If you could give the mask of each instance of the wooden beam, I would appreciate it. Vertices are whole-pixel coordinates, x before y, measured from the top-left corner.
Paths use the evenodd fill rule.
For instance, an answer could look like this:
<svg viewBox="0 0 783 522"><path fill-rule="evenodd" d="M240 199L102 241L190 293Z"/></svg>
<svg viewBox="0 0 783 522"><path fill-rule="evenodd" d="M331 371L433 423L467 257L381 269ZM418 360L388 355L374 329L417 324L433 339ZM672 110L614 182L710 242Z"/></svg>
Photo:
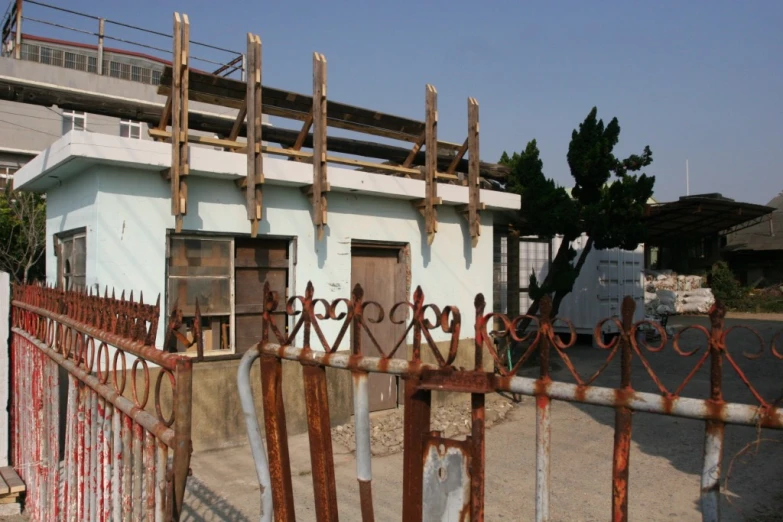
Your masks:
<svg viewBox="0 0 783 522"><path fill-rule="evenodd" d="M425 151L426 155L425 168L425 196L423 201L413 203L425 217L425 230L427 234L427 244L431 245L438 230L437 205L441 202L437 195L437 184L436 180L437 168L437 122L438 118L437 103L437 91L433 85L427 84L426 89L425 111L426 115L425 124Z"/></svg>
<svg viewBox="0 0 783 522"><path fill-rule="evenodd" d="M179 198L181 159L180 160L181 149L180 145L182 129L181 114L182 95L181 82L182 78L180 73L182 66L182 23L179 13L174 13L173 40L173 64L171 81L172 85L170 98L172 99L171 107L172 113L172 158L170 171L172 215L175 216L176 223L175 228L178 233L182 228L179 216Z"/></svg>
<svg viewBox="0 0 783 522"><path fill-rule="evenodd" d="M131 119L145 123L152 128L158 127L164 108L163 104L144 100L127 98L98 92L90 92L53 84L0 75L0 100L43 106L57 105L63 109L89 112L93 114L125 119ZM375 158L401 165L411 153L410 148L356 139L331 136L329 140L329 149L331 153L345 154ZM236 119L232 116L197 110L190 110L189 115L190 129L228 137ZM264 126L264 138L267 142L279 144L283 147L292 147L301 132L297 130L271 126ZM502 181L507 178L509 168L503 165L480 162L481 177ZM444 173L453 160L453 154L439 150L438 166ZM413 164L422 166L425 161L425 151L418 151ZM464 157L457 168L458 172L468 172L468 162ZM310 148L312 144L312 133L303 142L303 148ZM246 135L244 123L239 131L239 137Z"/></svg>
<svg viewBox="0 0 783 522"><path fill-rule="evenodd" d="M323 54L314 53L313 62L313 103L312 107L313 127L313 189L312 198L314 223L318 229L317 236L319 241L323 239L324 229L327 224L327 198L326 194L328 190L326 129L327 125L327 103L326 99L327 93L327 77L326 60Z"/></svg>
<svg viewBox="0 0 783 522"><path fill-rule="evenodd" d="M301 129L291 150L300 151L306 139L309 135L310 130L312 126L313 120L313 115L311 111L305 120ZM296 161L302 161L296 157L292 157L291 160Z"/></svg>
<svg viewBox="0 0 783 522"><path fill-rule="evenodd" d="M469 199L467 217L472 246L476 248L480 234L481 222L479 211L484 209L480 199L479 173L480 169L479 160L480 156L479 145L479 106L477 100L472 97L468 99L468 137L466 141L469 151L469 164L468 177Z"/></svg>
<svg viewBox="0 0 783 522"><path fill-rule="evenodd" d="M229 140L234 141L238 138L244 122L246 118L247 114L247 101L239 109L236 119L235 119L228 137Z"/></svg>
<svg viewBox="0 0 783 522"><path fill-rule="evenodd" d="M327 120L329 126L394 139L415 143L424 130L424 122L338 102L331 102L328 107ZM191 100L239 109L245 96L245 87L242 81L194 71L191 92ZM268 115L303 121L307 118L313 103L312 97L290 91L264 86L264 99L263 112ZM158 94L167 95L166 79L170 73L170 67L165 67ZM457 151L461 144L442 142L438 145L445 150Z"/></svg>
<svg viewBox="0 0 783 522"><path fill-rule="evenodd" d="M258 224L262 217L262 211L263 158L261 153L262 133L262 115L261 108L262 102L261 77L262 73L261 58L262 49L260 37L248 33L247 39L248 45L247 52L248 72L246 105L247 109L247 148L246 198L248 218L251 222L251 237L256 237L258 230Z"/></svg>
<svg viewBox="0 0 783 522"><path fill-rule="evenodd" d="M405 160L402 164L403 167L411 167L425 140L426 136L426 132L422 132L419 138L415 143Z"/></svg>
<svg viewBox="0 0 783 522"><path fill-rule="evenodd" d="M457 152L457 154L454 158L446 171L449 174L454 174L460 162L463 158L465 154L468 150L469 142L469 138L466 138L463 144Z"/></svg>
<svg viewBox="0 0 783 522"><path fill-rule="evenodd" d="M157 128L161 130L166 130L171 121L172 107L172 97L168 96L159 122Z"/></svg>
<svg viewBox="0 0 783 522"><path fill-rule="evenodd" d="M179 141L178 145L181 149L180 156L179 189L179 211L176 228L178 232L182 230L184 217L187 213L188 193L187 177L189 173L189 145L188 140L189 122L188 118L189 108L189 57L190 27L188 15L183 13L182 24L181 51L181 105Z"/></svg>

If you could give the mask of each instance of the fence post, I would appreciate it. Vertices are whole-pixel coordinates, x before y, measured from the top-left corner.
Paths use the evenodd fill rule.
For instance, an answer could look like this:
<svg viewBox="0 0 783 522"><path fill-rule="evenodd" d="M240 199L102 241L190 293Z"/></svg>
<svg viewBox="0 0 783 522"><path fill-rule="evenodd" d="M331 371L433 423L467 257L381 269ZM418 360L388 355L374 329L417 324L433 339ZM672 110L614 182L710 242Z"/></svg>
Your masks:
<svg viewBox="0 0 783 522"><path fill-rule="evenodd" d="M613 458L613 510L612 521L617 522L624 522L628 520L629 461L632 426L632 411L627 407L621 406L616 408L615 417L614 451ZM633 327L633 317L636 305L634 299L626 295L622 304L622 331L619 339L621 360L621 388L620 393L627 396L633 393L631 385L632 354L631 339Z"/></svg>
<svg viewBox="0 0 783 522"><path fill-rule="evenodd" d="M725 422L714 420L707 420L705 429L704 456L701 483L701 504L703 521L716 522L720 520L720 480L725 426ZM711 391L708 406L716 410L721 410L725 405L722 395L722 361L725 309L720 301L716 301L709 313L711 325L709 346L711 367L710 372L710 379Z"/></svg>
<svg viewBox="0 0 783 522"><path fill-rule="evenodd" d="M176 389L174 395L174 412L175 444L173 450L173 483L174 497L173 501L174 519L178 521L183 511L186 482L190 472L190 457L192 449L191 438L192 373L192 361L181 357L176 363L175 375Z"/></svg>
<svg viewBox="0 0 783 522"><path fill-rule="evenodd" d="M103 75L104 47L104 42L105 20L104 18L99 18L98 43L98 51L96 69L98 75Z"/></svg>
<svg viewBox="0 0 783 522"><path fill-rule="evenodd" d="M10 350L9 323L8 319L10 310L10 279L8 273L0 272L0 318L6 318L0 321L0 426L9 427L8 407L10 392L9 370L10 358ZM9 466L9 431L3 428L0 432L0 467Z"/></svg>

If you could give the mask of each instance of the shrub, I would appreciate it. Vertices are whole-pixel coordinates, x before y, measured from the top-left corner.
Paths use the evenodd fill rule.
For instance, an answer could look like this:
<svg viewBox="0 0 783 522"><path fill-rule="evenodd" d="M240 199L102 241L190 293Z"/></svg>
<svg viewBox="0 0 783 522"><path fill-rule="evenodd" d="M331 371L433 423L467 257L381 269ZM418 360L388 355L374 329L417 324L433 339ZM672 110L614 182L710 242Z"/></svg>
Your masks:
<svg viewBox="0 0 783 522"><path fill-rule="evenodd" d="M739 283L726 263L721 260L712 266L711 275L711 289L716 299L720 301L728 308L744 308L743 303L747 295L747 291Z"/></svg>

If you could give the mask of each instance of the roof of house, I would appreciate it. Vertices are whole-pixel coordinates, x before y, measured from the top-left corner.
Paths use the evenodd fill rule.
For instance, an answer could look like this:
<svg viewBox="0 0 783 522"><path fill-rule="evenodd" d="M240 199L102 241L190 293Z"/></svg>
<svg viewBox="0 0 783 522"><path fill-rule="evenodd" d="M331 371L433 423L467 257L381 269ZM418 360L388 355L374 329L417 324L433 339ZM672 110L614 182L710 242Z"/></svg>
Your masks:
<svg viewBox="0 0 783 522"><path fill-rule="evenodd" d="M677 201L648 205L646 218L650 241L673 239L680 239L688 237L700 237L737 230L755 224L756 221L773 212L773 207L741 202L726 198L719 194L702 194L698 195L680 197Z"/></svg>
<svg viewBox="0 0 783 522"><path fill-rule="evenodd" d="M82 131L71 131L40 153L14 175L14 189L36 192L46 192L60 185L69 178L81 175L91 167L99 164L133 168L143 171L161 172L171 166L171 145L167 143L135 139ZM330 166L328 171L330 190L335 191L356 193L379 197L412 200L420 199L424 193L424 180L383 175ZM247 162L246 155L203 147L193 147L190 151L190 175L235 181L246 177ZM301 187L311 185L313 177L312 165L269 157L264 157L265 184ZM487 209L497 211L516 210L520 209L520 195L481 189L480 194L481 201ZM469 202L468 187L438 183L438 195L444 205L456 206L465 205Z"/></svg>
<svg viewBox="0 0 783 522"><path fill-rule="evenodd" d="M752 226L733 233L728 236L725 250L730 251L760 251L783 250L783 190L766 205L775 209L768 218Z"/></svg>

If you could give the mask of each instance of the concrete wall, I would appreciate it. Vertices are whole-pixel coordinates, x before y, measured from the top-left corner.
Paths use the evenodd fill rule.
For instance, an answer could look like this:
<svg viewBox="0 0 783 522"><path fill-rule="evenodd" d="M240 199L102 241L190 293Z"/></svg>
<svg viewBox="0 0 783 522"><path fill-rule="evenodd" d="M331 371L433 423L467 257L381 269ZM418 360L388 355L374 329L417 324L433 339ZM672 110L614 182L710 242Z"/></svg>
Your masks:
<svg viewBox="0 0 783 522"><path fill-rule="evenodd" d="M9 377L10 365L9 333L10 319L10 281L9 274L5 272L0 272L0 319L0 366L0 467L8 466L10 458L9 451L9 441L10 435L8 410L10 406L10 381Z"/></svg>
<svg viewBox="0 0 783 522"><path fill-rule="evenodd" d="M15 149L38 152L46 148L62 136L62 111L56 107L52 108L0 100L0 166L12 166L20 164L20 157L16 154L2 151L5 149ZM149 101L164 104L167 99L157 94L158 86L126 80L45 64L5 57L0 57L0 75L54 84L90 92L98 92L128 98ZM120 119L96 115L87 113L87 131L120 136ZM207 110L212 113L235 115L235 110L191 101L190 106L192 110ZM142 128L142 139L149 140L146 123ZM196 131L192 134L204 134Z"/></svg>
<svg viewBox="0 0 783 522"><path fill-rule="evenodd" d="M350 248L352 240L383 240L410 244L411 255L411 288L422 285L428 303L458 306L465 320L464 337L472 337L473 300L477 292L483 292L488 300L487 310L491 310L492 267L491 214L482 213L482 240L472 249L464 220L452 206L439 208L439 231L432 246L427 246L420 216L408 201L332 192L329 196L329 226L322 241L316 241L308 199L297 189L270 185L264 188L264 215L259 234L297 238L292 293L302 293L308 280L313 282L318 297L330 299L349 297L351 278ZM94 226L88 232L87 284L144 292L145 296L165 295L166 250L166 230L175 227L170 211L170 186L154 173L119 167L95 166L83 175L47 193L51 201L47 223L47 234L81 226ZM231 181L190 176L189 185L189 212L184 221L184 230L233 234L249 234L244 195ZM54 280L57 268L50 240L47 244L47 279ZM340 325L326 323L323 330L328 339L336 337ZM448 336L434 330L435 341L445 341ZM162 320L158 338L162 339Z"/></svg>

